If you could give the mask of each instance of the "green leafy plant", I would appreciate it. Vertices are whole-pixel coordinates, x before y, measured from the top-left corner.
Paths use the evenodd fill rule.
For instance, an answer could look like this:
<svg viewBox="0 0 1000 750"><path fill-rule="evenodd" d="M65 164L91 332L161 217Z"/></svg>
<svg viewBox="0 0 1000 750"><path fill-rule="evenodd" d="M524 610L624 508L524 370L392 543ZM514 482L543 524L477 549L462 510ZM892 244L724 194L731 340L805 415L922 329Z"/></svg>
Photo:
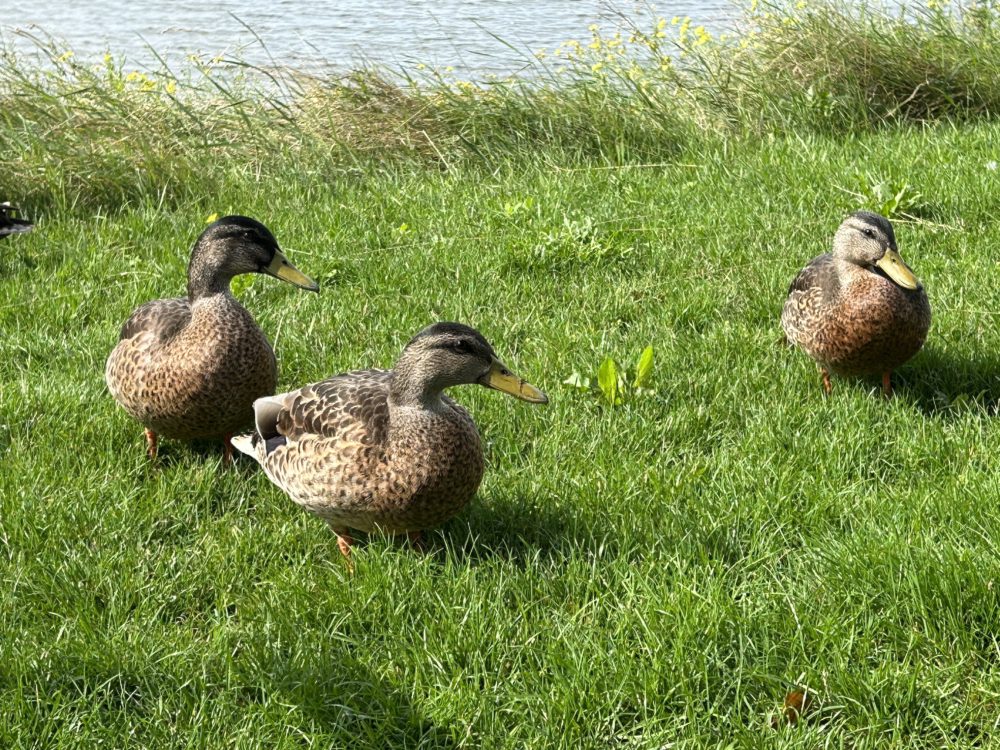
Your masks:
<svg viewBox="0 0 1000 750"><path fill-rule="evenodd" d="M869 209L893 219L899 215L917 212L921 206L922 195L910 186L906 179L895 179L877 176L867 173L856 173L854 180L854 189L849 191L856 199L859 207Z"/></svg>
<svg viewBox="0 0 1000 750"><path fill-rule="evenodd" d="M563 217L562 224L554 227L540 237L540 241L533 245L523 259L524 265L551 270L562 270L579 269L582 265L621 262L633 252L632 244L618 241L602 232L597 221L593 217L585 216L578 217L567 215Z"/></svg>
<svg viewBox="0 0 1000 750"><path fill-rule="evenodd" d="M640 354L633 372L623 368L610 356L605 357L598 368L596 378L585 376L578 372L574 373L562 383L578 390L598 394L608 405L619 405L631 398L652 393L649 383L652 376L654 363L654 350L652 345L648 345Z"/></svg>

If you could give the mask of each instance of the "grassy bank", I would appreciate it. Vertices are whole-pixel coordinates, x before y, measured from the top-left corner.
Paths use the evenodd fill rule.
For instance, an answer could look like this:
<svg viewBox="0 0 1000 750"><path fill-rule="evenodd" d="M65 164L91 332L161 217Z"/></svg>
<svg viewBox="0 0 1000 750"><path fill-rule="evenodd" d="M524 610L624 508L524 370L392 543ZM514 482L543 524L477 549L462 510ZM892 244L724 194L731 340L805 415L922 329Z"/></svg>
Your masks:
<svg viewBox="0 0 1000 750"><path fill-rule="evenodd" d="M495 101L461 87L407 90L368 76L344 84L299 82L315 99L260 94L236 81L223 93L133 78L112 91L114 61L72 96L42 70L2 67L0 197L25 202L41 225L0 249L0 747L642 747L988 747L998 737L998 458L995 258L1000 242L1000 126L971 94L944 113L870 104L827 122L787 105L717 107L694 89L670 110L629 110L639 89L602 86L598 77L531 87L510 83ZM315 297L259 277L239 293L276 345L284 389L358 366L389 365L409 335L433 319L457 319L479 326L510 365L551 394L551 405L536 410L479 388L456 390L481 426L490 467L470 510L432 535L427 556L376 538L357 550L357 573L348 575L327 527L298 510L246 461L223 472L216 448L165 443L161 468L146 465L141 430L117 409L102 383L103 362L127 313L143 300L180 293L189 245L210 213L236 211L265 220L298 266L324 286ZM790 278L809 257L824 251L842 215L863 205L896 213L899 248L929 289L935 319L926 349L897 375L897 398L884 403L875 383L837 380L832 398L822 397L814 365L777 345L779 309ZM615 407L562 382L575 373L593 377L607 355L629 364L650 343L656 352L651 392ZM797 686L815 691L814 709L797 727L771 728L786 693ZM971 25L949 35L917 26L940 50L968 41ZM691 75L687 55L656 75ZM965 69L992 64L988 46ZM892 22L868 17L846 31ZM904 82L906 66L881 67Z"/></svg>
<svg viewBox="0 0 1000 750"><path fill-rule="evenodd" d="M82 60L48 37L31 38L46 63L40 67L7 47L0 61L0 193L13 195L42 211L46 207L116 210L121 206L183 205L218 192L233 179L275 179L294 170L297 181L318 187L339 176L415 165L445 170L463 166L492 170L503 162L542 159L554 164L660 162L723 147L729 140L809 134L845 136L913 123L990 121L1000 109L1000 15L989 3L960 9L915 7L895 16L815 2L778 7L757 2L733 34L714 37L689 18L663 18L652 28L608 34L593 25L582 39L526 55L525 72L515 78L457 81L445 70L412 70L408 79L373 69L319 79L288 70L253 68L240 61L194 57L181 67L138 71L110 53L102 61Z"/></svg>

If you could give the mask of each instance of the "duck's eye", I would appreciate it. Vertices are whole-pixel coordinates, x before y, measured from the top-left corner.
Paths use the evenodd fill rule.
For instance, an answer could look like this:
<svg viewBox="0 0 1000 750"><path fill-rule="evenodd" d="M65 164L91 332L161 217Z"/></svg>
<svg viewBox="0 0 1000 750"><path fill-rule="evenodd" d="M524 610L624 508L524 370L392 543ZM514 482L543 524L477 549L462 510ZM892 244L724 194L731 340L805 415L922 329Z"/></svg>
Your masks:
<svg viewBox="0 0 1000 750"><path fill-rule="evenodd" d="M461 340L452 344L453 350L459 353L464 354L468 354L472 353L472 348L468 341Z"/></svg>
<svg viewBox="0 0 1000 750"><path fill-rule="evenodd" d="M867 237L871 239L875 239L875 232L871 229L867 228L863 230L863 234Z"/></svg>

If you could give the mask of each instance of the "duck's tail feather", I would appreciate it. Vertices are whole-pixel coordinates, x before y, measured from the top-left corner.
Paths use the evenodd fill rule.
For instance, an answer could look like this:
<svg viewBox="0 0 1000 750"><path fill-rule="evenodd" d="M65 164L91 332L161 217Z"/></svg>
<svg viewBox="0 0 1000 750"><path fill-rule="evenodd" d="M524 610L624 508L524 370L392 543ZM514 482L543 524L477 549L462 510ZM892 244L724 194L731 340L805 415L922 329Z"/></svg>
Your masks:
<svg viewBox="0 0 1000 750"><path fill-rule="evenodd" d="M234 436L230 440L234 448L256 460L257 458L257 452L254 446L254 441L255 435L253 433Z"/></svg>
<svg viewBox="0 0 1000 750"><path fill-rule="evenodd" d="M254 408L256 429L261 438L266 440L280 435L277 426L278 417L284 408L283 394L278 396L269 396L260 398L254 401L253 408Z"/></svg>

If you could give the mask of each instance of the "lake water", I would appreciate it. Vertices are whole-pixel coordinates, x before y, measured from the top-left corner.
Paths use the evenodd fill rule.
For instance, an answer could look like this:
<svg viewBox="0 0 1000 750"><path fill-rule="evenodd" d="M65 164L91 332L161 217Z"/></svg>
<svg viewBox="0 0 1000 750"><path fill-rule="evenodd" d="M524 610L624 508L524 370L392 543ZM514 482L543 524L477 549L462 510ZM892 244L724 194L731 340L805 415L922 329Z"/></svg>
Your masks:
<svg viewBox="0 0 1000 750"><path fill-rule="evenodd" d="M43 33L65 41L79 58L98 58L106 51L125 56L136 67L156 66L152 48L173 63L190 54L237 56L260 66L275 63L311 71L348 69L362 60L391 67L413 68L417 63L455 67L456 74L503 74L517 71L532 52L544 48L551 50L565 40L589 38L588 26L595 22L607 33L623 26L621 13L647 26L656 16L690 15L694 21L716 30L729 26L737 12L730 0L679 0L658 8L647 3L623 2L613 6L597 0L278 0L262 3L243 0L172 0L160 3L138 3L133 0L36 0L14 4L0 19L0 40L23 52L31 52L31 44L16 32Z"/></svg>

